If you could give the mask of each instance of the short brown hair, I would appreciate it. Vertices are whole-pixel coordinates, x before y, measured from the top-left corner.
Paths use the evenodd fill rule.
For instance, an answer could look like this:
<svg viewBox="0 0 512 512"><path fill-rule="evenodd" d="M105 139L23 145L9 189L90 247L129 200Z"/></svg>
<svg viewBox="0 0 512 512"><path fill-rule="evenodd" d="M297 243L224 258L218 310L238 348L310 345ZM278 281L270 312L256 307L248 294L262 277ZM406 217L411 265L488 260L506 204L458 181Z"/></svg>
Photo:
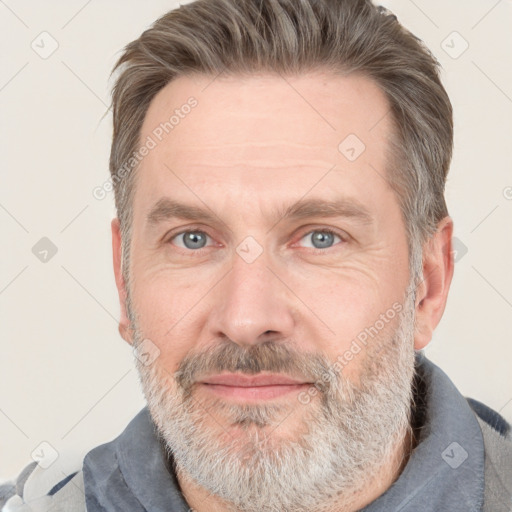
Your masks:
<svg viewBox="0 0 512 512"><path fill-rule="evenodd" d="M346 74L356 72L373 79L385 94L389 102L395 132L390 146L393 164L386 177L396 191L408 232L410 257L415 258L411 268L420 271L422 255L416 250L435 231L439 221L447 215L444 188L452 153L453 135L452 107L439 78L438 62L419 39L401 26L393 14L367 0L197 0L169 12L160 18L137 39L127 45L113 70L119 73L112 92L113 132L110 160L110 173L114 183L115 201L123 237L123 272L127 280L131 233L133 189L137 167L119 180L119 171L138 147L141 128L150 103L157 93L175 77L195 73L217 75L222 72L235 75L265 71L293 74L320 69Z"/></svg>

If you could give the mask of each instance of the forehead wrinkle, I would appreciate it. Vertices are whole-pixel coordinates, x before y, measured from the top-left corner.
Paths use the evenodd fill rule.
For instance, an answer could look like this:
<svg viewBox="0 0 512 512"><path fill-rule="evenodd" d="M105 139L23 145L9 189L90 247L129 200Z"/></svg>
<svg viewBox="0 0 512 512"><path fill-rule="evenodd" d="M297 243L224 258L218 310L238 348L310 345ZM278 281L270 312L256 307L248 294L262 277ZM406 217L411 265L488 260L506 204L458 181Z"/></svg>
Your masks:
<svg viewBox="0 0 512 512"><path fill-rule="evenodd" d="M320 169L329 169L340 158L336 143L321 145L311 145L302 143L290 144L277 144L269 143L262 144L251 142L236 144L180 144L176 140L172 144L164 149L159 158L170 162L171 167L176 168L193 166L198 167L204 166L211 167L262 167L285 168L290 167Z"/></svg>
<svg viewBox="0 0 512 512"><path fill-rule="evenodd" d="M213 161L205 162L195 162L192 160L187 160L186 165L188 169L196 168L201 171L207 169L234 169L238 168L253 172L263 172L267 170L274 170L278 169L289 170L290 168L303 169L316 169L326 171L334 166L326 161L314 161L310 163L299 163L295 161L288 162L284 158L277 162L268 160L260 160L244 158L243 160L235 160L231 158L226 162L217 162ZM182 164L174 164L174 168L179 168Z"/></svg>

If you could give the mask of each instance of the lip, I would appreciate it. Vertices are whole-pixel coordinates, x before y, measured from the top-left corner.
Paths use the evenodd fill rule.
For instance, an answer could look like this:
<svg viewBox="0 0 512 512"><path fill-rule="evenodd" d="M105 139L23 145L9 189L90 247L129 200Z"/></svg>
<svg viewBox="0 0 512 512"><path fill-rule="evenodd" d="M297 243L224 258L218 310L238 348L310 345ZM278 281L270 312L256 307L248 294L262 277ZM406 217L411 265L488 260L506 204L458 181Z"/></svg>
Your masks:
<svg viewBox="0 0 512 512"><path fill-rule="evenodd" d="M287 376L276 374L268 374L248 375L232 373L227 374L221 374L208 377L203 379L201 383L205 384L220 385L238 387L257 387L264 386L291 385L304 384L304 382Z"/></svg>
<svg viewBox="0 0 512 512"><path fill-rule="evenodd" d="M262 374L254 375L232 374L221 374L207 377L201 380L201 387L207 391L221 397L250 401L267 400L279 397L311 385L311 383L298 380L284 375L272 374Z"/></svg>

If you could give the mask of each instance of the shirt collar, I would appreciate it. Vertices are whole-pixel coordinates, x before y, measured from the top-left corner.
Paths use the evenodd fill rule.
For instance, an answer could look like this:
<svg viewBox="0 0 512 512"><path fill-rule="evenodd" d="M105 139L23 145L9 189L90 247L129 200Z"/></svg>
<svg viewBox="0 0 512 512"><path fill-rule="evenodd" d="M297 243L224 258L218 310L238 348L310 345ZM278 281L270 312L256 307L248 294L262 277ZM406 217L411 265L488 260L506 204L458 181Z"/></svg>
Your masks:
<svg viewBox="0 0 512 512"><path fill-rule="evenodd" d="M144 407L115 440L95 448L88 453L84 459L83 468L84 483L87 512L101 512L123 510L123 512L189 512L190 510L181 492L175 474L167 469L165 453L155 426L151 418L148 408Z"/></svg>
<svg viewBox="0 0 512 512"><path fill-rule="evenodd" d="M481 511L484 493L484 449L482 433L475 415L466 401L445 373L421 352L416 352L415 405L417 412L423 408L424 421L421 427L419 440L400 476L386 492L360 511L363 512L396 511L437 512L444 509L453 512L472 512Z"/></svg>

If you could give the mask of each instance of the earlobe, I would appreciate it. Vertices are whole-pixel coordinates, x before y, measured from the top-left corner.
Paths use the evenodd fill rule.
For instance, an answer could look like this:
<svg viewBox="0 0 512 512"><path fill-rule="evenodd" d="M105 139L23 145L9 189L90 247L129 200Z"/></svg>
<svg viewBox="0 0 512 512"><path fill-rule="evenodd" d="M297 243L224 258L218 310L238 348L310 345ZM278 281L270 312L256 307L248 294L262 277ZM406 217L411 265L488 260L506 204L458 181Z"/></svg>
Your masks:
<svg viewBox="0 0 512 512"><path fill-rule="evenodd" d="M116 285L118 292L120 307L120 317L118 329L122 338L130 344L132 344L132 332L130 322L127 313L126 303L127 297L126 284L122 272L122 242L120 226L120 222L118 218L114 218L111 223L113 259L113 265Z"/></svg>
<svg viewBox="0 0 512 512"><path fill-rule="evenodd" d="M446 305L449 288L452 280L454 267L452 249L453 220L449 217L445 217L438 225L437 231L423 247L423 280L417 285L416 303L415 350L421 350L431 341L433 332L441 320Z"/></svg>

